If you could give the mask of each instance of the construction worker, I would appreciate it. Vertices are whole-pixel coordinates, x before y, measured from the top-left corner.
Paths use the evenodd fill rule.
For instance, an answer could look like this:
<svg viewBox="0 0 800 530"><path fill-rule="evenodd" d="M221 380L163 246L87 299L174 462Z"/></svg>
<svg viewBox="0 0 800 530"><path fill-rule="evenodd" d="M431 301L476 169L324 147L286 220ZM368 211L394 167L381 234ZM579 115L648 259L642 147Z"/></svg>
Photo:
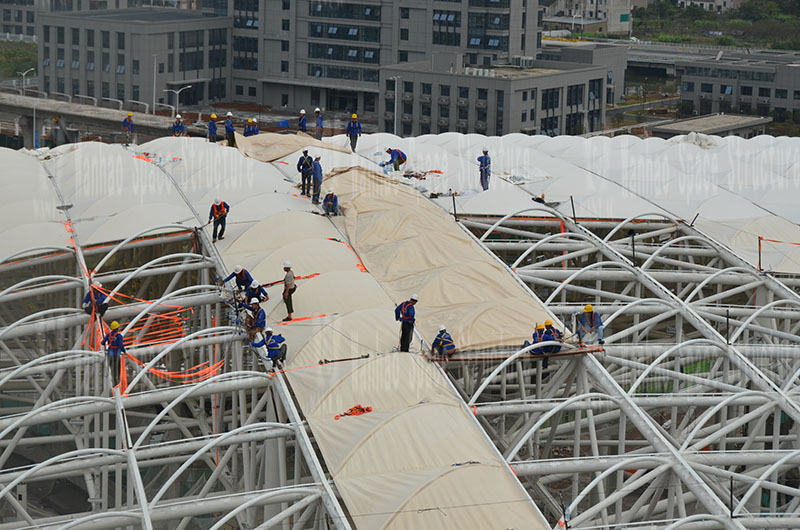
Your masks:
<svg viewBox="0 0 800 530"><path fill-rule="evenodd" d="M308 153L308 149L304 149L300 158L297 164L297 171L301 173L301 194L306 197L310 195L311 189L311 184L314 162L312 157Z"/></svg>
<svg viewBox="0 0 800 530"><path fill-rule="evenodd" d="M547 331L544 324L538 324L532 335L532 342L525 341L523 347L533 344L555 340L553 336ZM533 354L538 355L549 353L549 347L536 348L532 350ZM548 358L545 357L542 363L542 368L548 368Z"/></svg>
<svg viewBox="0 0 800 530"><path fill-rule="evenodd" d="M125 143L127 146L130 142L134 131L132 113L128 111L127 116L122 123L122 129L125 135Z"/></svg>
<svg viewBox="0 0 800 530"><path fill-rule="evenodd" d="M306 113L305 109L301 109L300 112L299 120L298 127L299 125L299 130L303 132L307 132L307 128L306 126L307 122L306 117Z"/></svg>
<svg viewBox="0 0 800 530"><path fill-rule="evenodd" d="M544 321L545 330L557 341L563 341L563 336L562 332L553 326L553 321L548 319ZM561 346L551 346L550 349L550 353L556 353L561 350Z"/></svg>
<svg viewBox="0 0 800 530"><path fill-rule="evenodd" d="M180 114L176 114L176 119L172 126L172 136L187 136L187 131L185 125L182 121L182 118Z"/></svg>
<svg viewBox="0 0 800 530"><path fill-rule="evenodd" d="M315 110L315 122L316 126L315 131L315 137L319 140L321 140L323 133L323 120L319 106Z"/></svg>
<svg viewBox="0 0 800 530"><path fill-rule="evenodd" d="M245 299L250 300L254 298L258 298L261 302L269 300L268 294L264 288L257 280L253 280L247 288L245 292Z"/></svg>
<svg viewBox="0 0 800 530"><path fill-rule="evenodd" d="M260 134L260 129L258 123L257 118L253 117L253 124L251 128L251 134L254 136Z"/></svg>
<svg viewBox="0 0 800 530"><path fill-rule="evenodd" d="M230 206L219 198L217 196L211 206L208 219L210 223L213 218L213 231L212 242L216 243L217 239L222 240L225 232L227 215L230 210Z"/></svg>
<svg viewBox="0 0 800 530"><path fill-rule="evenodd" d="M380 163L380 167L384 167L391 164L395 170L393 171L398 171L400 166L407 161L407 156L401 150L397 149L387 148L386 151L390 156L390 160Z"/></svg>
<svg viewBox="0 0 800 530"><path fill-rule="evenodd" d="M244 126L243 135L243 136L248 137L252 135L252 125L253 121L252 119L248 119L247 123L248 124Z"/></svg>
<svg viewBox="0 0 800 530"><path fill-rule="evenodd" d="M87 314L91 315L93 312L102 317L108 308L108 303L106 295L100 290L102 286L101 282L93 281L82 302L82 307Z"/></svg>
<svg viewBox="0 0 800 530"><path fill-rule="evenodd" d="M248 304L244 302L241 303L242 307L250 311L251 315L247 318L246 323L249 339L252 342L256 333L263 332L266 326L266 314L263 308L260 307L260 300L255 297L250 299L250 303Z"/></svg>
<svg viewBox="0 0 800 530"><path fill-rule="evenodd" d="M234 268L234 272L227 276L222 282L223 284L235 278L236 286L237 284L238 289L244 291L254 281L250 273L240 265L236 265Z"/></svg>
<svg viewBox="0 0 800 530"><path fill-rule="evenodd" d="M439 325L439 331L431 346L432 352L437 356L449 359L455 351L455 344L450 334L446 331L446 327L443 325Z"/></svg>
<svg viewBox="0 0 800 530"><path fill-rule="evenodd" d="M350 140L351 151L355 154L358 139L362 133L362 128L357 116L357 114L353 113L351 119L348 123L346 129L346 134Z"/></svg>
<svg viewBox="0 0 800 530"><path fill-rule="evenodd" d="M282 296L287 308L287 317L283 319L284 322L288 322L292 320L293 307L292 296L296 290L295 276L291 268L291 263L287 261L283 263L283 270L285 271L284 284L284 288Z"/></svg>
<svg viewBox="0 0 800 530"><path fill-rule="evenodd" d="M417 294L413 294L408 301L404 301L395 308L395 320L401 322L400 351L408 353L413 334L415 319L415 306L419 299Z"/></svg>
<svg viewBox="0 0 800 530"><path fill-rule="evenodd" d="M322 167L320 162L321 156L320 154L317 154L314 159L312 171L313 187L312 200L312 204L319 205L320 192L323 179L323 172Z"/></svg>
<svg viewBox="0 0 800 530"><path fill-rule="evenodd" d="M101 346L107 346L106 353L115 387L119 384L120 378L120 367L121 355L126 352L123 335L118 331L120 324L116 321L112 321L110 325L110 332L105 335L101 342Z"/></svg>
<svg viewBox="0 0 800 530"><path fill-rule="evenodd" d="M329 189L326 196L323 199L323 207L326 214L329 215L338 216L339 213L338 208L338 198L335 194L333 189Z"/></svg>
<svg viewBox="0 0 800 530"><path fill-rule="evenodd" d="M266 356L270 361L283 363L286 358L286 353L287 347L285 339L282 335L274 335L271 327L266 327L263 335L259 333L255 335L255 342L251 342L252 347L260 350L259 353Z"/></svg>
<svg viewBox="0 0 800 530"><path fill-rule="evenodd" d="M603 324L600 315L594 311L592 304L587 304L584 308L583 313L579 319L578 324L578 330L577 330L580 341L582 345L585 337L589 336L587 340L592 339L591 335L597 335L597 342L602 345L604 344L603 335Z"/></svg>
<svg viewBox="0 0 800 530"><path fill-rule="evenodd" d="M217 125L215 121L217 117L217 114L212 113L207 124L208 131L207 132L207 137L209 142L216 143L217 131Z"/></svg>
<svg viewBox="0 0 800 530"><path fill-rule="evenodd" d="M491 173L491 160L488 154L488 149L484 147L483 151L483 155L479 156L477 160L479 164L480 182L483 189L486 192L489 188L489 181Z"/></svg>
<svg viewBox="0 0 800 530"><path fill-rule="evenodd" d="M225 132L229 147L235 147L235 128L232 121L233 116L231 112L227 112L226 116L225 127Z"/></svg>

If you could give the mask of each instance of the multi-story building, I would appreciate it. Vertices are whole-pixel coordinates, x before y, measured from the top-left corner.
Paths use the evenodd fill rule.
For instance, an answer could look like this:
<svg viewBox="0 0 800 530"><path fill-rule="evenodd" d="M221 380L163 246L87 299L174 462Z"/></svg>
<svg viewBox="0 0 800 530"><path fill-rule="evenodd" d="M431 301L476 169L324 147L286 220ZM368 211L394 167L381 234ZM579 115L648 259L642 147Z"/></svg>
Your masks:
<svg viewBox="0 0 800 530"><path fill-rule="evenodd" d="M204 16L199 10L152 9L113 10L78 13L40 13L37 32L39 40L40 88L45 92L98 100L118 100L124 102L161 103L174 104L174 93L166 91L191 86L180 95L181 104L199 104L230 97L230 49L232 20L228 17Z"/></svg>
<svg viewBox="0 0 800 530"><path fill-rule="evenodd" d="M524 66L501 66L488 68L463 66L463 55L440 53L425 61L390 66L381 69L381 83L385 91L380 101L380 116L383 130L405 136L447 132L476 133L497 136L511 132L522 132L528 134L580 134L602 129L604 125L605 88L607 73L606 67L550 61L534 61ZM396 127L396 115L400 120Z"/></svg>
<svg viewBox="0 0 800 530"><path fill-rule="evenodd" d="M0 0L0 9L2 12L2 33L14 35L22 35L33 38L35 35L36 13L44 3L44 0Z"/></svg>
<svg viewBox="0 0 800 530"><path fill-rule="evenodd" d="M623 101L625 82L625 75L627 67L627 46L621 45L579 41L575 42L550 40L545 40L539 57L544 60L605 66L607 70L605 87L606 93L605 103L619 103Z"/></svg>
<svg viewBox="0 0 800 530"><path fill-rule="evenodd" d="M632 0L544 0L543 4L545 18L552 20L551 24L561 18L564 23L552 29L566 29L575 26L588 32L605 32L613 34L627 34L631 31L632 18L631 20Z"/></svg>
<svg viewBox="0 0 800 530"><path fill-rule="evenodd" d="M800 120L800 52L786 52L767 50L748 54L736 55L683 62L676 62L676 68L681 75L681 109L684 114L736 113L772 116L776 122L781 122L790 117Z"/></svg>
<svg viewBox="0 0 800 530"><path fill-rule="evenodd" d="M707 11L714 11L718 13L725 11L729 9L736 8L741 4L741 0L677 0L677 7L684 8L691 6L698 6Z"/></svg>

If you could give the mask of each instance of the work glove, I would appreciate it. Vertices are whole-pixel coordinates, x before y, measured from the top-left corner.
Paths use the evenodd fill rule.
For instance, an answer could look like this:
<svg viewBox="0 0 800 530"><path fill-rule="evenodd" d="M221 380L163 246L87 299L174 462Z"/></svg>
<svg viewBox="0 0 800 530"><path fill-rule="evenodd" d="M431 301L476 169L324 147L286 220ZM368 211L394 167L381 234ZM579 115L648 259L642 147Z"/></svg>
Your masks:
<svg viewBox="0 0 800 530"><path fill-rule="evenodd" d="M382 162L378 165L381 167L385 167L385 163L383 162Z"/></svg>
<svg viewBox="0 0 800 530"><path fill-rule="evenodd" d="M604 340L600 339L602 340L600 340L597 342L601 345L604 345Z"/></svg>

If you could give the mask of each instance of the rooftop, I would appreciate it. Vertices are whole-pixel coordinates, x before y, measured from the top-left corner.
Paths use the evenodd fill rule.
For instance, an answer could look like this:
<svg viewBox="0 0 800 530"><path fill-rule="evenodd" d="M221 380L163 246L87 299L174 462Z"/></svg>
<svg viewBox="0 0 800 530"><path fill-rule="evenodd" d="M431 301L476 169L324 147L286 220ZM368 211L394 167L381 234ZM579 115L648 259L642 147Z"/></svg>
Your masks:
<svg viewBox="0 0 800 530"><path fill-rule="evenodd" d="M696 132L706 134L713 134L734 129L756 126L771 122L773 118L765 117L726 114L716 114L691 118L652 128L653 131L665 132L669 132L677 134L686 134L692 132Z"/></svg>
<svg viewBox="0 0 800 530"><path fill-rule="evenodd" d="M95 20L132 24L174 23L189 20L193 20L215 18L223 18L204 15L198 11L190 9L162 8L137 8L133 9L111 10L94 11L65 14L59 13L58 17L91 18Z"/></svg>

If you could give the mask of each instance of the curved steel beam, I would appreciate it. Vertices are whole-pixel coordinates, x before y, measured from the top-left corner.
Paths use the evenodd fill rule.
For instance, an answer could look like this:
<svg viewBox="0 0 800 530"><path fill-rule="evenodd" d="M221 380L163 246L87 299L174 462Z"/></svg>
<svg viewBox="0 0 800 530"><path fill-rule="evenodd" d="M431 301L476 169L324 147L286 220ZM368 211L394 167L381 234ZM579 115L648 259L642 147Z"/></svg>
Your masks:
<svg viewBox="0 0 800 530"><path fill-rule="evenodd" d="M735 516L740 514L749 499L762 484L766 481L766 477L775 471L788 460L795 457L800 454L800 450L795 450L785 455L763 471L759 477L750 487L733 510L733 515Z"/></svg>
<svg viewBox="0 0 800 530"><path fill-rule="evenodd" d="M563 221L566 219L558 212L552 208L544 207L534 207L520 210L506 215L494 223L479 239L479 241L484 241L486 237L494 231L499 226L507 220L522 213L538 211L547 213Z"/></svg>
<svg viewBox="0 0 800 530"><path fill-rule="evenodd" d="M639 385L646 377L661 361L675 352L687 346L702 344L715 346L723 351L727 351L727 345L721 343L710 339L701 338L689 340L671 347L658 356L642 373L633 383L627 393L628 396L631 396Z"/></svg>
<svg viewBox="0 0 800 530"><path fill-rule="evenodd" d="M692 290L684 301L684 303L690 303L691 299L704 287L718 276L724 274L732 272L742 272L758 278L759 276L754 270L738 266L732 266L715 272L706 278Z"/></svg>
<svg viewBox="0 0 800 530"><path fill-rule="evenodd" d="M261 504L265 500L278 495L287 493L286 488L280 490L267 492L240 505L217 521L209 530L219 530L224 527L227 522L238 514L251 506ZM291 490L303 496L316 495L321 495L321 491L319 489L304 487L300 487Z"/></svg>
<svg viewBox="0 0 800 530"><path fill-rule="evenodd" d="M74 277L63 275L48 275L46 276L41 276L27 279L17 283L0 292L0 298L13 291L21 288L29 284L37 283L41 281L52 280L61 280L68 283L78 283L84 286L84 282Z"/></svg>
<svg viewBox="0 0 800 530"><path fill-rule="evenodd" d="M179 258L199 258L200 261L206 261L205 256L199 254L189 253L176 253L171 255L159 256L159 257L147 262L128 274L116 285L112 291L114 293L119 293L124 286L140 272L150 267L151 266L161 262Z"/></svg>
<svg viewBox="0 0 800 530"><path fill-rule="evenodd" d="M629 303L619 309L609 316L603 324L604 326L608 326L618 316L635 307L646 303L650 303L663 305L671 309L679 309L677 305L671 302L657 298L642 298Z"/></svg>
<svg viewBox="0 0 800 530"><path fill-rule="evenodd" d="M762 306L752 313L733 334L730 339L730 343L734 343L752 321L765 311L773 307L780 305L788 305L800 307L800 301L784 299L785 300L777 300ZM796 373L794 377L798 377Z"/></svg>
<svg viewBox="0 0 800 530"><path fill-rule="evenodd" d="M31 410L21 416L7 427L0 433L0 441L12 430L18 425L41 413L53 408L79 402L96 402L113 403L112 399L108 398L89 396L79 396L64 399L59 401L51 402Z"/></svg>
<svg viewBox="0 0 800 530"><path fill-rule="evenodd" d="M77 527L85 523L105 518L118 517L142 520L142 514L128 511L123 511L121 512L112 512L94 513L84 517L71 521L64 525L60 526L57 530L66 530Z"/></svg>
<svg viewBox="0 0 800 530"><path fill-rule="evenodd" d="M558 286L544 302L545 305L549 305L554 298L558 294L577 278L586 272L595 268L606 266L623 269L636 274L635 268L628 264L620 261L602 261L600 262L593 263L573 273Z"/></svg>
<svg viewBox="0 0 800 530"><path fill-rule="evenodd" d="M181 231L191 231L191 228L183 225L173 224L169 224L151 228L141 231L125 239L112 248L98 263L90 273L94 276L108 260L119 250L128 243L147 233L168 228L175 228Z"/></svg>
<svg viewBox="0 0 800 530"><path fill-rule="evenodd" d="M20 325L37 317L60 313L84 313L83 309L71 308L58 308L54 309L49 309L28 315L16 321L9 326L0 329L0 339L5 334Z"/></svg>
<svg viewBox="0 0 800 530"><path fill-rule="evenodd" d="M677 228L678 220L666 214L656 212L654 213L648 213L638 214L627 218L616 225L605 237L602 241L606 243L611 243L610 238L627 224L637 219L643 218L647 216L653 216L660 217L671 223L675 224Z"/></svg>
<svg viewBox="0 0 800 530"><path fill-rule="evenodd" d="M101 361L105 358L102 353L85 350L66 350L39 357L15 368L1 379L0 380L0 387L19 373L31 367L68 354L70 355L96 357Z"/></svg>
<svg viewBox="0 0 800 530"><path fill-rule="evenodd" d="M536 250L541 245L555 239L575 239L585 241L591 243L591 239L583 234L571 232L560 232L558 233L549 235L540 240L533 243L524 251L510 267L513 271L517 267L520 262L532 252Z"/></svg>
<svg viewBox="0 0 800 530"><path fill-rule="evenodd" d="M671 246L677 243L680 243L686 241L699 241L707 244L707 246L713 250L717 250L713 247L713 243L709 239L704 236L689 235L687 236L682 236L671 240L667 242L654 251L641 266L641 270L647 270L656 257Z"/></svg>
<svg viewBox="0 0 800 530"><path fill-rule="evenodd" d="M697 423L690 433L686 436L685 440L679 449L681 452L686 451L694 437L697 433L709 419L721 409L730 403L744 397L755 396L761 396L768 401L772 399L771 395L765 392L751 390L747 390L740 393L730 395L706 411L698 418Z"/></svg>
<svg viewBox="0 0 800 530"><path fill-rule="evenodd" d="M8 255L0 259L0 264L2 264L9 260L21 255L29 253L33 251L44 250L57 250L61 252L75 254L74 249L68 247L46 246L39 246L37 247L31 247L27 249L21 250ZM30 259L36 258L35 256Z"/></svg>

